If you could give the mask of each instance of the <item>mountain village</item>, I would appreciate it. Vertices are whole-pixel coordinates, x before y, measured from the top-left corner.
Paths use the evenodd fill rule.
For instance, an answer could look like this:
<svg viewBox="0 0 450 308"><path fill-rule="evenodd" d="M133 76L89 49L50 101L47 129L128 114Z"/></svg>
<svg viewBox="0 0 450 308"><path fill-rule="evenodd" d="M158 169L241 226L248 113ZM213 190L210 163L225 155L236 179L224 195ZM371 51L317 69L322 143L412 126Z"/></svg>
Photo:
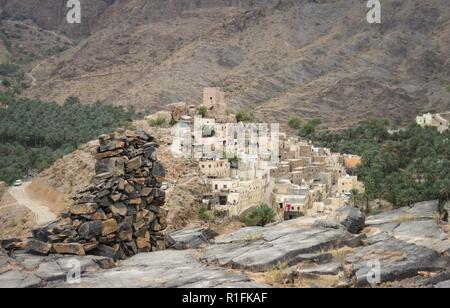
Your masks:
<svg viewBox="0 0 450 308"><path fill-rule="evenodd" d="M364 192L363 183L358 181L357 176L351 175L352 170L361 163L361 156L331 152L330 149L315 146L309 141L280 132L278 124L237 124L236 115L227 111L224 91L220 88L205 88L203 95L203 105L208 111L204 118L196 112L198 107L184 103L171 104L163 111L149 117L147 119L169 118L174 122L172 151L197 163L209 192L203 199L203 204L218 215L226 217L237 217L249 210L263 203L270 205L276 212L280 220L287 220L305 215L312 216L332 213L338 208L349 203L352 192Z"/></svg>

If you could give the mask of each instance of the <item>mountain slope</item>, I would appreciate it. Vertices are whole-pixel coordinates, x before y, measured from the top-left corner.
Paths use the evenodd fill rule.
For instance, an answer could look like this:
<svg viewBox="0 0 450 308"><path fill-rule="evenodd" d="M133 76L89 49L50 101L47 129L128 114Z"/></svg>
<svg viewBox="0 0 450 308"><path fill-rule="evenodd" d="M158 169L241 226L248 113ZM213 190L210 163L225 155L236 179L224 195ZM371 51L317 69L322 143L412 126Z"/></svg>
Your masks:
<svg viewBox="0 0 450 308"><path fill-rule="evenodd" d="M365 1L355 0L341 1L311 0L307 1L271 0L253 2L249 0L177 0L171 1L153 0L97 1L82 1L82 8L87 17L74 28L64 22L64 11L37 7L33 9L60 21L51 23L38 19L34 22L40 27L63 33L74 41L74 46L58 55L37 62L31 75L34 81L26 95L62 102L68 95L77 95L84 101L106 100L120 105L133 105L141 109L161 109L164 104L180 101L200 102L203 86L217 85L225 88L230 105L234 108L252 109L260 119L286 122L288 115L296 114L303 118L319 117L327 121L330 126L343 127L374 116L386 116L398 122L411 118L421 111L432 109L439 111L450 109L450 92L446 89L450 83L450 16L447 0L405 1L382 1L382 25L369 25L365 18L367 10ZM3 6L7 7L18 0L3 0ZM24 15L32 14L25 9L17 9ZM11 11L8 19L18 19Z"/></svg>

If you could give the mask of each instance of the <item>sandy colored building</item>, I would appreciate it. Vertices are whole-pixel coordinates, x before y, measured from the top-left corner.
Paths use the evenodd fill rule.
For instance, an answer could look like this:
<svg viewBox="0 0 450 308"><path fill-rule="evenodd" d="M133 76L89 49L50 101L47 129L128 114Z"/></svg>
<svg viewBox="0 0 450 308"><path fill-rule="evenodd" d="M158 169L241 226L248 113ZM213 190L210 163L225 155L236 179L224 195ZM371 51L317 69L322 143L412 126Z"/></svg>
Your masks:
<svg viewBox="0 0 450 308"><path fill-rule="evenodd" d="M216 115L225 115L226 106L225 99L225 93L222 88L216 87L205 87L203 93L203 104L208 110L209 111Z"/></svg>
<svg viewBox="0 0 450 308"><path fill-rule="evenodd" d="M357 176L351 176L347 175L338 179L337 188L337 193L342 194L347 194L351 192L354 189L360 192L364 192L364 187L362 183L358 181L358 180Z"/></svg>
<svg viewBox="0 0 450 308"><path fill-rule="evenodd" d="M267 188L268 188L266 180L262 178L258 178L253 180L243 181L236 179L226 178L228 179L211 179L210 182L211 190L219 194L219 203L218 208L225 209L230 216L238 216L249 207L256 206L264 202Z"/></svg>
<svg viewBox="0 0 450 308"><path fill-rule="evenodd" d="M435 114L427 113L421 116L417 116L416 119L416 123L422 127L436 127L441 133L449 129L449 121L439 114Z"/></svg>
<svg viewBox="0 0 450 308"><path fill-rule="evenodd" d="M227 177L229 176L230 168L230 163L225 159L220 159L218 160L203 160L199 161L199 167L202 174L203 175L209 178L222 178Z"/></svg>

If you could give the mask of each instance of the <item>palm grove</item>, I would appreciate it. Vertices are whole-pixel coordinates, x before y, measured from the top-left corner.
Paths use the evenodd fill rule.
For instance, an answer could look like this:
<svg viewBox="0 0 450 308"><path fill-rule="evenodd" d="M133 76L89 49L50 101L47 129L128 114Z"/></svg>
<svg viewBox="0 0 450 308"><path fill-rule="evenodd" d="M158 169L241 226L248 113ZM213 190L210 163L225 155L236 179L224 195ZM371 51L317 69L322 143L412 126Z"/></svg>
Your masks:
<svg viewBox="0 0 450 308"><path fill-rule="evenodd" d="M326 131L317 132L313 131L309 133L307 137L313 140L318 145L328 147L337 152L358 154L362 156L362 163L354 172L363 182L365 186L365 193L353 197L356 202L369 205L369 201L376 199L385 199L397 207L406 206L416 202L438 199L441 208L449 198L450 192L450 132L439 133L436 129L431 127L423 128L415 124L411 124L405 128L392 132L388 131L388 121L381 119L375 119L355 127L336 132Z"/></svg>
<svg viewBox="0 0 450 308"><path fill-rule="evenodd" d="M49 166L57 159L73 151L81 144L96 138L98 135L112 131L118 127L131 120L134 115L134 111L97 102L91 105L81 105L77 97L69 97L63 105L30 99L20 98L8 92L2 92L0 96L0 179L9 183L24 176L28 172L32 170L41 170Z"/></svg>

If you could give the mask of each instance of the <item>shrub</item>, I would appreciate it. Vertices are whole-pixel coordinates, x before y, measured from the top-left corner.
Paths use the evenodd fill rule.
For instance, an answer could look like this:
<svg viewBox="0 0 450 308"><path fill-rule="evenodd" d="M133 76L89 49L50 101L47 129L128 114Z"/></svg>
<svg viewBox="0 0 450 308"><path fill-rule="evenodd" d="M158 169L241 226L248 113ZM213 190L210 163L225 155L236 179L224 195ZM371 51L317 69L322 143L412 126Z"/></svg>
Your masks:
<svg viewBox="0 0 450 308"><path fill-rule="evenodd" d="M399 216L399 217L395 219L395 222L399 223L403 223L413 221L419 220L418 219L417 215L411 214L406 213Z"/></svg>
<svg viewBox="0 0 450 308"><path fill-rule="evenodd" d="M447 91L450 92L450 83L447 88Z"/></svg>
<svg viewBox="0 0 450 308"><path fill-rule="evenodd" d="M237 122L250 122L254 121L254 117L249 112L242 110L240 110L236 115Z"/></svg>
<svg viewBox="0 0 450 308"><path fill-rule="evenodd" d="M171 119L169 123L170 126L175 126L178 122L176 120L172 119Z"/></svg>
<svg viewBox="0 0 450 308"><path fill-rule="evenodd" d="M0 64L0 75L9 76L13 76L19 69L20 68L16 65L8 62L9 63L4 63Z"/></svg>
<svg viewBox="0 0 450 308"><path fill-rule="evenodd" d="M306 137L314 135L316 131L317 125L318 127L321 123L321 120L316 118L314 119L312 119L306 123L300 131L299 135L302 137Z"/></svg>
<svg viewBox="0 0 450 308"><path fill-rule="evenodd" d="M8 87L12 86L11 85L11 82L9 80L6 79L2 80L2 82L3 86Z"/></svg>
<svg viewBox="0 0 450 308"><path fill-rule="evenodd" d="M149 120L149 125L152 127L156 127L163 126L166 122L166 118L163 116L158 116L157 118Z"/></svg>
<svg viewBox="0 0 450 308"><path fill-rule="evenodd" d="M199 218L204 221L210 221L214 219L214 217L213 213L209 211L203 207L199 209Z"/></svg>
<svg viewBox="0 0 450 308"><path fill-rule="evenodd" d="M243 222L248 226L264 226L269 223L274 221L276 214L274 210L269 206L267 204L263 203L258 207L252 210L246 215L245 214L242 218Z"/></svg>
<svg viewBox="0 0 450 308"><path fill-rule="evenodd" d="M300 118L296 117L293 117L289 119L288 123L289 127L293 128L294 129L300 129L301 127L301 122Z"/></svg>
<svg viewBox="0 0 450 308"><path fill-rule="evenodd" d="M205 106L201 106L197 108L198 115L199 114L203 117L201 118L205 118L207 115L208 111L206 107Z"/></svg>

